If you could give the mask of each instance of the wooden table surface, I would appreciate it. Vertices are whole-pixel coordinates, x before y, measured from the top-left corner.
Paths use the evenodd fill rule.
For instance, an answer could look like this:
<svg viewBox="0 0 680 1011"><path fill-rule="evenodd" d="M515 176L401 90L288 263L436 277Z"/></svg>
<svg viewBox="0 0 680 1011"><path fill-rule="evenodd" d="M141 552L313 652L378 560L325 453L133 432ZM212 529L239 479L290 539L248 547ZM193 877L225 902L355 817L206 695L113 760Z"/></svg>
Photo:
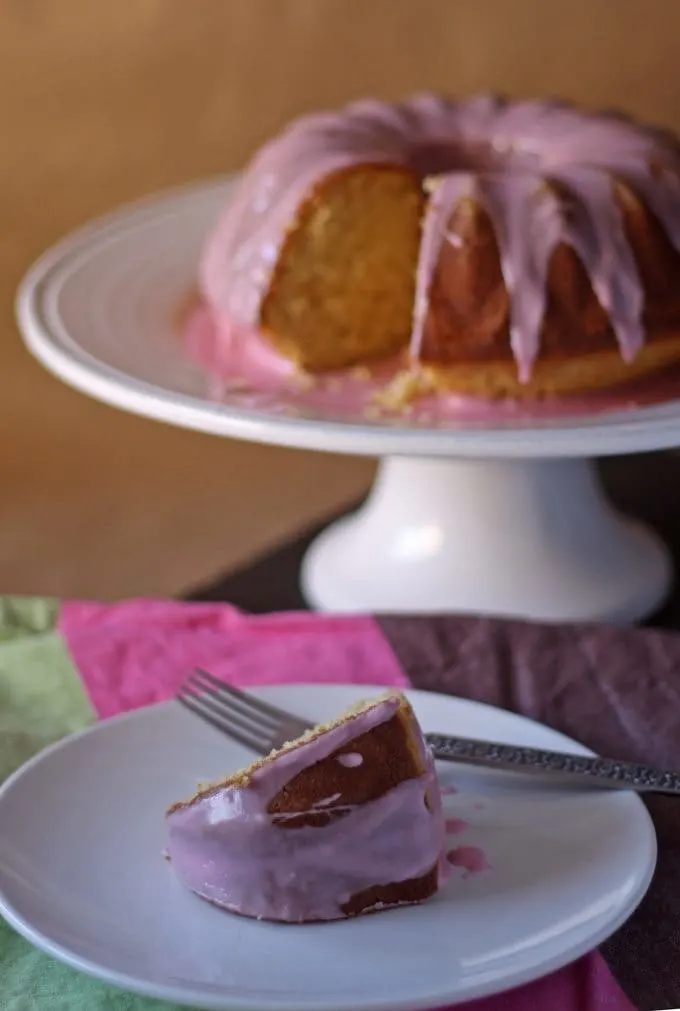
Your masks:
<svg viewBox="0 0 680 1011"><path fill-rule="evenodd" d="M20 342L13 319L13 296L24 270L46 246L90 217L155 189L237 168L268 134L302 111L368 94L395 96L423 87L458 92L495 88L516 95L564 94L594 106L617 106L680 128L680 4L675 0L379 0L145 0L116 4L79 0L0 0L0 577L0 591L112 597L142 593L177 593L243 562L296 529L362 495L373 474L372 461L257 447L178 431L118 413L61 386L30 359Z"/></svg>

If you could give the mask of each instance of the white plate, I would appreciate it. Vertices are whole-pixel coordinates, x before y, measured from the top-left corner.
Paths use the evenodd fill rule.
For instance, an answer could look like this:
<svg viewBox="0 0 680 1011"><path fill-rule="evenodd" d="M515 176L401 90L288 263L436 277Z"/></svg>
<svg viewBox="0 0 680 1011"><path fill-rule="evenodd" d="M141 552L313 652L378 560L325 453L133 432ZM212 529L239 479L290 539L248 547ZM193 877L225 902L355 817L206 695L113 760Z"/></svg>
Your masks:
<svg viewBox="0 0 680 1011"><path fill-rule="evenodd" d="M43 752L11 777L0 791L0 913L32 943L77 969L141 994L204 1008L261 1011L384 1011L437 1007L503 990L550 972L595 947L629 916L648 888L655 862L655 835L647 812L635 795L549 791L526 779L440 767L442 782L456 782L461 791L446 800L450 813L472 824L453 844L482 846L494 869L466 878L458 871L434 899L424 905L338 923L298 926L259 923L219 911L182 889L162 855L165 806L191 792L199 779L213 779L249 761L253 757L172 702L106 721ZM581 752L583 748L549 729L500 710L430 693L409 693L423 727ZM304 716L323 719L373 691L364 686L290 686L262 689L261 695Z"/></svg>
<svg viewBox="0 0 680 1011"><path fill-rule="evenodd" d="M232 181L210 182L157 196L120 210L75 232L41 257L23 281L17 301L18 320L28 347L47 368L73 387L120 408L183 427L215 434L303 448L373 455L399 454L436 456L525 457L593 456L677 446L680 438L680 400L652 407L559 419L535 419L423 428L401 419L357 423L337 416L337 412L315 411L299 417L285 417L286 404L269 403L259 408L252 406L252 394L229 392L220 404L207 399L205 375L185 354L177 319L179 305L196 286L199 255L207 233L228 198Z"/></svg>

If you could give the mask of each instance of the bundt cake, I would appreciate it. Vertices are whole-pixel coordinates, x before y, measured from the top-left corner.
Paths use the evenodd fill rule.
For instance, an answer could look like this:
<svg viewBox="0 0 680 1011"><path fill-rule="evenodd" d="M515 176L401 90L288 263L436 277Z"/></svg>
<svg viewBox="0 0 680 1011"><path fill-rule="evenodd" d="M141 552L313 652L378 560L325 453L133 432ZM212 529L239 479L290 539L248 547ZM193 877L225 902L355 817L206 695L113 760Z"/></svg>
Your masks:
<svg viewBox="0 0 680 1011"><path fill-rule="evenodd" d="M200 271L201 293L219 323L219 341L232 347L262 338L277 355L308 374L322 373L394 359L429 388L485 398L522 398L603 390L665 369L680 359L680 147L669 134L613 113L588 114L564 103L532 101L512 102L485 95L458 102L425 94L396 105L367 99L336 113L311 115L294 122L256 155L205 248Z"/></svg>
<svg viewBox="0 0 680 1011"><path fill-rule="evenodd" d="M433 761L408 700L400 694L389 694L352 709L333 722L317 728L221 782L203 787L189 801L177 803L167 812L167 854L180 880L200 897L233 912L260 919L291 922L333 920L424 901L437 890L443 865L444 827L440 795Z"/></svg>

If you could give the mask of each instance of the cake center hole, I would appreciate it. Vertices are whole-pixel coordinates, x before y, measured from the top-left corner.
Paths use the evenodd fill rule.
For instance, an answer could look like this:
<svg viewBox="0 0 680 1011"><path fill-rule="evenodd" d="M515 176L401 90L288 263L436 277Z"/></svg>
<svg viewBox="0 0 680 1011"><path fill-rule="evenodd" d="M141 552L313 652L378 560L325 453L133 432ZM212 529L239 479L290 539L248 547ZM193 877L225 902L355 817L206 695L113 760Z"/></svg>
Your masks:
<svg viewBox="0 0 680 1011"><path fill-rule="evenodd" d="M458 172L492 173L502 171L527 169L536 166L536 156L513 149L499 150L490 144L464 144L447 140L434 140L414 146L411 156L411 166L423 177Z"/></svg>

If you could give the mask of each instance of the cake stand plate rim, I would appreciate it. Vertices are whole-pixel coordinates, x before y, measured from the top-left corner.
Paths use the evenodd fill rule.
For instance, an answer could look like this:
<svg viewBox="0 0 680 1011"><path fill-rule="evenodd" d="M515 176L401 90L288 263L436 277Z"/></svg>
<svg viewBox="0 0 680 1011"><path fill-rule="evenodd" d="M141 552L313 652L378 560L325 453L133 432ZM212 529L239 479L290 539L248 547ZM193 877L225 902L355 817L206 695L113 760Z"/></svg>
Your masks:
<svg viewBox="0 0 680 1011"><path fill-rule="evenodd" d="M525 458L592 457L671 448L680 446L680 401L604 414L517 423L462 425L457 428L426 428L407 425L391 426L372 421L360 423L300 417L283 417L268 411L212 402L207 397L179 392L160 380L135 374L135 363L129 368L116 367L101 357L91 331L76 335L64 328L55 305L67 286L92 266L93 258L108 246L116 247L121 257L132 251L143 262L145 242L154 264L149 266L151 287L146 294L135 291L136 300L155 297L154 283L167 301L167 288L182 270L186 287L196 283L197 250L185 254L182 268L171 260L173 244L166 239L172 235L180 247L189 229L194 228L194 245L204 236L235 183L232 175L161 192L124 206L81 227L47 250L27 272L17 292L16 315L26 346L48 371L73 388L119 409L181 427L216 435L299 448L374 456L405 455ZM118 285L123 296L132 278L122 274ZM160 227L167 242L161 246L153 235ZM195 374L198 367L187 358L185 368Z"/></svg>

